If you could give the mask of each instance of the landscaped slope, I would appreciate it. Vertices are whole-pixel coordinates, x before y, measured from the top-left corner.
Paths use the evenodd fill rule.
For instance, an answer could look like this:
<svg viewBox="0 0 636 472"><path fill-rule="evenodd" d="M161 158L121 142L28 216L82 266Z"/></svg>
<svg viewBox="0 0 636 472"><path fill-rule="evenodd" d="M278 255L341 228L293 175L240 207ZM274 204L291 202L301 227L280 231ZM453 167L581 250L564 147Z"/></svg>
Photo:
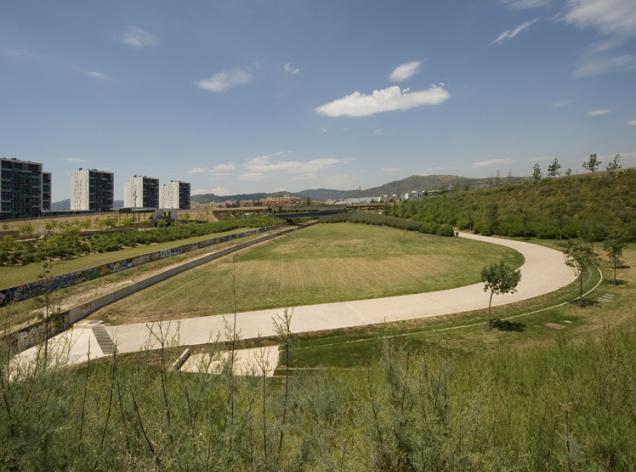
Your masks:
<svg viewBox="0 0 636 472"><path fill-rule="evenodd" d="M508 236L536 236L544 238L563 238L579 236L591 241L604 239L605 235L618 229L625 232L629 240L636 240L636 170L630 169L618 172L608 172L543 180L489 189L450 193L440 197L430 197L417 201L406 202L387 208L386 214L411 218L419 221L449 224L484 234L498 234Z"/></svg>

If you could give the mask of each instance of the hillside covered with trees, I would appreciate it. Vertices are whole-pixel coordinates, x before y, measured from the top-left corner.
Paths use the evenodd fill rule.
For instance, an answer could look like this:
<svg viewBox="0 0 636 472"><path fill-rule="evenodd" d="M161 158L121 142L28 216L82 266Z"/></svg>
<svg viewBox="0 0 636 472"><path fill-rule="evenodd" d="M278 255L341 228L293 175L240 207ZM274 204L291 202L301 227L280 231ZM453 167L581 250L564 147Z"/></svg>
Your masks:
<svg viewBox="0 0 636 472"><path fill-rule="evenodd" d="M621 231L630 242L636 240L636 169L595 173L582 175L539 179L522 183L481 190L457 191L440 196L428 197L420 200L403 202L386 208L386 214L431 223L452 225L486 235L495 234L514 237L533 237L564 239L577 236L589 241L601 241L609 234Z"/></svg>

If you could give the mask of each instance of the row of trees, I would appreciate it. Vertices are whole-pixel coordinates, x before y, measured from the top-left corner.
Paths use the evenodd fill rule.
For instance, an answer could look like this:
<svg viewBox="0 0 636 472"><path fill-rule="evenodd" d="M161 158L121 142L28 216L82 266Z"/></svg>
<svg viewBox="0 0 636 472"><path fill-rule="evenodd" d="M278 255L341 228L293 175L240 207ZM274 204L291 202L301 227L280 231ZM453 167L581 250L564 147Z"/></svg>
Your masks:
<svg viewBox="0 0 636 472"><path fill-rule="evenodd" d="M352 211L328 216L321 218L321 222L328 223L338 223L347 222L391 227L400 229L444 236L454 236L454 231L451 225L431 222L420 222L393 216L364 211Z"/></svg>
<svg viewBox="0 0 636 472"><path fill-rule="evenodd" d="M621 234L630 242L636 239L636 169L627 169L615 172L593 173L556 179L542 179L541 181L507 185L495 188L468 191L404 202L386 207L385 214L425 223L445 224L487 235L497 234L512 237L538 237L552 239L563 239L579 237L589 242L601 241L612 235Z"/></svg>
<svg viewBox="0 0 636 472"><path fill-rule="evenodd" d="M91 235L81 235L80 230L77 226L67 226L59 233L51 234L45 238L34 241L23 241L10 237L0 238L0 265L15 265L32 263L48 259L67 259L92 253L110 252L119 250L127 247L172 241L226 231L243 227L248 228L267 226L282 222L277 218L266 216L250 216L233 218L205 224L184 224L143 231L120 231Z"/></svg>
<svg viewBox="0 0 636 472"><path fill-rule="evenodd" d="M591 154L586 161L583 162L582 167L591 172L597 172L599 169L602 163L597 154ZM562 166L556 157L554 159L547 167L546 175L549 177L557 177L563 174L562 173ZM623 167L621 163L622 157L618 154L614 156L613 160L606 165L606 170L610 172L618 170ZM541 166L537 163L535 163L532 168L532 176L535 181L541 180L543 176ZM571 168L567 168L563 173L565 176L569 176L573 173Z"/></svg>

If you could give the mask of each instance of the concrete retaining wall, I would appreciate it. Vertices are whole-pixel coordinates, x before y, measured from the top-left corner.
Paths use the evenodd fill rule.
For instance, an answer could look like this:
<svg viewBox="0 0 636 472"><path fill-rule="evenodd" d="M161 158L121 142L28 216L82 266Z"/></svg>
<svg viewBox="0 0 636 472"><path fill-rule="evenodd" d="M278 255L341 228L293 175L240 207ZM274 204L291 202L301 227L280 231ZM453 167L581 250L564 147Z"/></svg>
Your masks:
<svg viewBox="0 0 636 472"><path fill-rule="evenodd" d="M125 270L168 257L192 251L231 240L243 238L282 227L284 225L275 225L214 238L194 243L149 253L126 259L120 260L94 267L60 275L53 278L49 281L41 280L22 285L0 290L0 307L15 301L20 301L39 296L49 291L54 291L113 273Z"/></svg>
<svg viewBox="0 0 636 472"><path fill-rule="evenodd" d="M150 277L96 298L91 301L57 314L49 322L48 327L42 322L11 334L5 337L5 341L14 346L18 351L22 351L42 341L47 337L52 337L68 329L75 323L104 307L176 275L196 267L249 247L314 224L309 224L291 228L272 234L267 235L229 247L208 255L192 260Z"/></svg>

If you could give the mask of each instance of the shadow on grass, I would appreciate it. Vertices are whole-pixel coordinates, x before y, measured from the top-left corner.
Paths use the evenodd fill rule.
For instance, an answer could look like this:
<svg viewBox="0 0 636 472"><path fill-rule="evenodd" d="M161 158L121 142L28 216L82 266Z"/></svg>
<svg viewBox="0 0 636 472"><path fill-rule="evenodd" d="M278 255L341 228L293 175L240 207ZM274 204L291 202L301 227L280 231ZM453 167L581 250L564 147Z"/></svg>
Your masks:
<svg viewBox="0 0 636 472"><path fill-rule="evenodd" d="M515 322L506 320L496 319L491 319L488 323L489 329L496 329L500 331L508 331L523 332L525 329L525 324L519 322Z"/></svg>
<svg viewBox="0 0 636 472"><path fill-rule="evenodd" d="M592 299L586 298L582 298L584 299L577 299L570 302L570 304L578 306L582 308L585 308L590 306L594 306L598 304L598 302Z"/></svg>

